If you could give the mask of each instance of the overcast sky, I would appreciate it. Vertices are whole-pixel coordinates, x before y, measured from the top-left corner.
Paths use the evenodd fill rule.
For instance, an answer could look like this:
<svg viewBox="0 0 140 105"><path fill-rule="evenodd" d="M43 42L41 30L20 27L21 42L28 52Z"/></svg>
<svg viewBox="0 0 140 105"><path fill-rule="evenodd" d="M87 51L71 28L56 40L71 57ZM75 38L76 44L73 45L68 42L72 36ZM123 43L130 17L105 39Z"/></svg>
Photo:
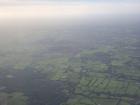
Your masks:
<svg viewBox="0 0 140 105"><path fill-rule="evenodd" d="M0 2L44 2L53 1L57 2L55 1L59 2L63 2L61 1L66 2L76 1L83 2L81 1L92 2L140 2L140 0L0 0Z"/></svg>
<svg viewBox="0 0 140 105"><path fill-rule="evenodd" d="M134 3L135 2L140 3L140 0L0 0L0 4L12 4L10 5L14 4L27 3L27 4L30 3L40 3L53 2L62 2L60 3L65 2L123 2L128 3L129 2Z"/></svg>
<svg viewBox="0 0 140 105"><path fill-rule="evenodd" d="M100 13L101 14L119 14L117 13L126 14L134 14L139 13L140 15L140 0L0 0L0 18L4 18L21 17L42 17L49 16L53 17L60 16L76 16L85 15L90 13L91 15L92 13L96 14Z"/></svg>

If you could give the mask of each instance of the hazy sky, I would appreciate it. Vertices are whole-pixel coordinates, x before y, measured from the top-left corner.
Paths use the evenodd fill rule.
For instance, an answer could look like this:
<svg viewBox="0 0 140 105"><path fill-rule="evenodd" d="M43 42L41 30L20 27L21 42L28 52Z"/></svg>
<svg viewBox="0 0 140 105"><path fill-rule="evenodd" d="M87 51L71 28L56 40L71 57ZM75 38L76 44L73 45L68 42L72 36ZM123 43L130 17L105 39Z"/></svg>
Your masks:
<svg viewBox="0 0 140 105"><path fill-rule="evenodd" d="M32 18L39 17L56 17L65 16L69 17L85 15L92 14L131 14L135 14L140 13L140 0L0 0L0 18L25 18L34 17Z"/></svg>
<svg viewBox="0 0 140 105"><path fill-rule="evenodd" d="M25 3L33 2L31 3L35 2L33 3L38 2L42 3L47 2L51 2L49 1L53 2L51 1L58 2L70 2L74 1L83 2L140 2L140 0L0 0L0 3L5 3L9 4L12 3L10 4L14 3L12 4L17 3L22 3L25 2L23 3L27 2Z"/></svg>

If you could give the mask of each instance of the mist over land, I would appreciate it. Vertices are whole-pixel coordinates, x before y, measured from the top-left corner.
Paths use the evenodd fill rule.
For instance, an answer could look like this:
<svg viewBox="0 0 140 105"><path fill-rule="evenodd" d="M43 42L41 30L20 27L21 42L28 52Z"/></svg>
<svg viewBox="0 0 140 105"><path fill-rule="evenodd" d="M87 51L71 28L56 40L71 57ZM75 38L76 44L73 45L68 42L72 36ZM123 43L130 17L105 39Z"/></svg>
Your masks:
<svg viewBox="0 0 140 105"><path fill-rule="evenodd" d="M140 93L140 29L139 31L140 23L140 7L138 1L124 0L124 2L115 2L108 0L109 2L91 2L41 2L40 0L32 1L26 1L12 0L12 2L0 0L0 105L139 105Z"/></svg>

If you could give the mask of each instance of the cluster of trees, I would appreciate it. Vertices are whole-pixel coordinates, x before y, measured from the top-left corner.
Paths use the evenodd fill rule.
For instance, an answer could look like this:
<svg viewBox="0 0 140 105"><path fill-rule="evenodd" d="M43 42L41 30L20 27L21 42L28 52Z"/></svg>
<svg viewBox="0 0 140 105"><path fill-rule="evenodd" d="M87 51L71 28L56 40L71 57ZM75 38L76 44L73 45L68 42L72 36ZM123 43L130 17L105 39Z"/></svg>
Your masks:
<svg viewBox="0 0 140 105"><path fill-rule="evenodd" d="M0 92L0 105L28 105L28 97L23 94L24 93L16 92L10 93Z"/></svg>
<svg viewBox="0 0 140 105"><path fill-rule="evenodd" d="M65 57L50 59L44 63L44 61L40 63L37 67L44 73L49 76L51 80L55 80L62 81L65 85L65 89L64 91L67 96L68 94L69 100L64 105L66 104L71 105L97 105L106 101L108 101L105 105L128 105L135 104L135 100L140 98L140 86L136 83L140 81L139 76L140 74L138 66L140 64L136 63L132 63L136 60L139 61L138 57L134 59L131 55L130 55L121 50L121 48L117 49L109 49L105 48L101 49L102 48L95 50L91 50L82 52L75 57L73 58L67 58ZM137 72L137 74L134 73ZM114 100L113 102L111 101Z"/></svg>
<svg viewBox="0 0 140 105"><path fill-rule="evenodd" d="M101 45L97 45L93 47L90 42L90 48L82 48L77 50L72 47L74 54L68 56L61 53L59 57L57 55L49 57L35 58L37 60L29 60L25 58L22 62L14 61L11 65L1 66L0 71L0 105L139 105L140 93L140 58L139 54L140 50L138 47L139 43L139 40L132 40L131 38L125 42L122 41L125 39L114 38L115 43L111 41L111 44L103 45L103 44L108 42L101 43ZM66 50L62 48L58 50ZM56 49L56 52L54 50L53 52L58 53ZM21 57L24 58L24 56Z"/></svg>
<svg viewBox="0 0 140 105"><path fill-rule="evenodd" d="M76 56L68 57L55 57L46 59L34 64L19 69L14 67L9 70L1 69L1 78L0 82L8 88L6 89L1 88L2 92L0 92L0 105L40 105L44 104L52 105L56 104L69 105L131 105L135 105L140 97L140 77L139 65L140 61L139 57L134 57L132 52L131 54L125 52L123 48L116 46L118 47L113 48L108 46L103 46L105 47L90 50L80 51ZM23 91L22 93L14 92L19 90ZM26 96L22 94L26 92ZM4 80L7 83L3 83ZM5 92L5 90L11 92Z"/></svg>

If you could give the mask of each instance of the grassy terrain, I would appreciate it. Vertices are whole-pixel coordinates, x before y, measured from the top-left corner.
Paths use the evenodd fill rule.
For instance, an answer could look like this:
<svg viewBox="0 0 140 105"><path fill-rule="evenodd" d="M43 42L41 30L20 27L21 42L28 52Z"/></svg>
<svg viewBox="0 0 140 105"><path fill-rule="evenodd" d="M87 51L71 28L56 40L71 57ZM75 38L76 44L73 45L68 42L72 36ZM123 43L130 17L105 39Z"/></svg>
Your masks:
<svg viewBox="0 0 140 105"><path fill-rule="evenodd" d="M34 27L36 28L28 32L28 29L24 27L26 30L22 33L32 34L36 37L27 37L20 41L19 42L14 40L5 45L7 47L1 47L0 56L0 105L139 105L140 93L140 44L139 27L134 24L122 23L114 23L115 25L107 22L103 24L90 24L90 26L86 24L82 26L78 24L74 27L69 25L60 25L60 27L52 26L46 33L46 28L43 27L48 27L45 22L42 28ZM22 31L22 26L20 27Z"/></svg>

